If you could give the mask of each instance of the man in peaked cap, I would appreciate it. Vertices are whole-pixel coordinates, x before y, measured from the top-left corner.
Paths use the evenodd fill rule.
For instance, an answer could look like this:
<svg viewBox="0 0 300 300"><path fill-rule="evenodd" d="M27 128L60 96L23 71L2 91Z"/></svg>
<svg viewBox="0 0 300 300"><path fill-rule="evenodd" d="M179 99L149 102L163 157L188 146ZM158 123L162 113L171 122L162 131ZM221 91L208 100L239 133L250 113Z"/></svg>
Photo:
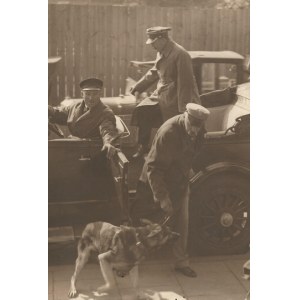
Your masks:
<svg viewBox="0 0 300 300"><path fill-rule="evenodd" d="M197 275L190 267L187 252L188 225L189 181L194 157L198 154L204 139L205 129L205 122L209 116L210 112L204 107L194 103L187 103L185 113L173 117L166 121L158 130L146 160L137 186L136 201L132 213L133 218L144 217L148 217L147 212L143 215L137 215L143 212L143 207L148 207L147 211L151 211L153 207L153 201L159 205L165 216L169 216L174 226L173 230L179 233L180 237L174 244L173 251L176 261L175 266L175 270L189 277L196 277Z"/></svg>
<svg viewBox="0 0 300 300"><path fill-rule="evenodd" d="M113 111L101 102L100 95L103 83L100 79L94 78L89 78L80 82L81 94L83 98L80 102L74 102L67 106L54 107L48 106L49 121L55 123L62 125L67 125L71 134L74 136L81 138L93 138L102 137L103 141L103 150L106 151L108 159L113 157L117 150L117 149L114 145L118 136L118 132L116 128L116 120Z"/></svg>
<svg viewBox="0 0 300 300"><path fill-rule="evenodd" d="M191 57L187 51L181 46L169 38L168 33L171 29L170 27L155 26L147 29L146 33L148 38L146 44L151 45L157 52L155 64L132 88L131 92L138 99L140 94L149 88L153 83L157 82L156 90L150 96L139 103L133 113L132 120L132 125L139 126L138 150L134 157L140 157L146 150L150 139L151 129L159 127L166 120L185 111L186 104L189 102L198 102L199 96L193 72Z"/></svg>

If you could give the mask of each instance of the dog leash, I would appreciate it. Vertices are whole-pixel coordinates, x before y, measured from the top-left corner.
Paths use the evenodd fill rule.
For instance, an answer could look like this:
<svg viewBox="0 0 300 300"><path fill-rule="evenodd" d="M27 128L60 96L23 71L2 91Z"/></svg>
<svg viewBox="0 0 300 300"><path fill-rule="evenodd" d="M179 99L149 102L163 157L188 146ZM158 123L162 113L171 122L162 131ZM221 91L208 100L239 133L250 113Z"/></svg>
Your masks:
<svg viewBox="0 0 300 300"><path fill-rule="evenodd" d="M159 224L162 226L164 226L168 223L171 218L171 216L165 216Z"/></svg>

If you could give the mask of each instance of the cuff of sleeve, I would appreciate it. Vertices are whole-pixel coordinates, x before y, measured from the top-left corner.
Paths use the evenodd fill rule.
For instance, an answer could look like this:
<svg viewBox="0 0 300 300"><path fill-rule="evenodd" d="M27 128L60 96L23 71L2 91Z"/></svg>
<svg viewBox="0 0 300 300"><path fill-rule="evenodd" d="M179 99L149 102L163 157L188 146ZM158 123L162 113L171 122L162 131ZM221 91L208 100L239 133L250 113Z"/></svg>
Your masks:
<svg viewBox="0 0 300 300"><path fill-rule="evenodd" d="M131 88L130 92L133 96L137 90L137 89L133 87L134 88Z"/></svg>
<svg viewBox="0 0 300 300"><path fill-rule="evenodd" d="M160 204L161 208L163 208L169 205L170 203L171 205L171 203L170 199L166 198L162 200L161 199Z"/></svg>

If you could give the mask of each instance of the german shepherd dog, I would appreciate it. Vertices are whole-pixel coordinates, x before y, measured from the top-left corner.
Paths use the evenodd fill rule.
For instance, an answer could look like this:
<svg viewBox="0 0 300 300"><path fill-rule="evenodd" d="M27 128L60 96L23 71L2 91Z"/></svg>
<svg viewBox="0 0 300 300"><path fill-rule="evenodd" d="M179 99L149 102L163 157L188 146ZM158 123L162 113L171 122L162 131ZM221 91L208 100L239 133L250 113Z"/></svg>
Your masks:
<svg viewBox="0 0 300 300"><path fill-rule="evenodd" d="M98 293L108 292L114 288L116 284L113 272L114 269L118 276L124 277L125 275L130 274L133 287L137 293L138 281L138 265L146 256L150 252L159 248L170 240L175 240L180 234L171 231L169 227L166 226L167 220L162 224L154 223L142 218L141 222L144 226L139 227L115 226L109 223L101 222L96 222L88 224L84 230L78 244L78 256L76 260L75 270L71 279L71 283L69 293L69 297L75 297L77 294L76 285L76 281L81 270L87 262L92 251L99 253L98 258L102 274L105 281L104 285L98 288Z"/></svg>

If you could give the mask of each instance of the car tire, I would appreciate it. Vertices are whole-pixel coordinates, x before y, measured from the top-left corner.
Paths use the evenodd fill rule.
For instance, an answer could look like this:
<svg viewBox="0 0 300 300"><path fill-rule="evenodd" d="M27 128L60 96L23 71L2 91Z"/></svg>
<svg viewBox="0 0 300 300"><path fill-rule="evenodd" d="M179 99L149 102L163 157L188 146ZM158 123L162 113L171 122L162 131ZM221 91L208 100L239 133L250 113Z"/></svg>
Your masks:
<svg viewBox="0 0 300 300"><path fill-rule="evenodd" d="M218 174L211 176L205 181L192 188L190 208L190 220L189 245L191 253L200 254L218 255L223 254L240 254L249 251L250 233L250 199L249 178L232 174Z"/></svg>

